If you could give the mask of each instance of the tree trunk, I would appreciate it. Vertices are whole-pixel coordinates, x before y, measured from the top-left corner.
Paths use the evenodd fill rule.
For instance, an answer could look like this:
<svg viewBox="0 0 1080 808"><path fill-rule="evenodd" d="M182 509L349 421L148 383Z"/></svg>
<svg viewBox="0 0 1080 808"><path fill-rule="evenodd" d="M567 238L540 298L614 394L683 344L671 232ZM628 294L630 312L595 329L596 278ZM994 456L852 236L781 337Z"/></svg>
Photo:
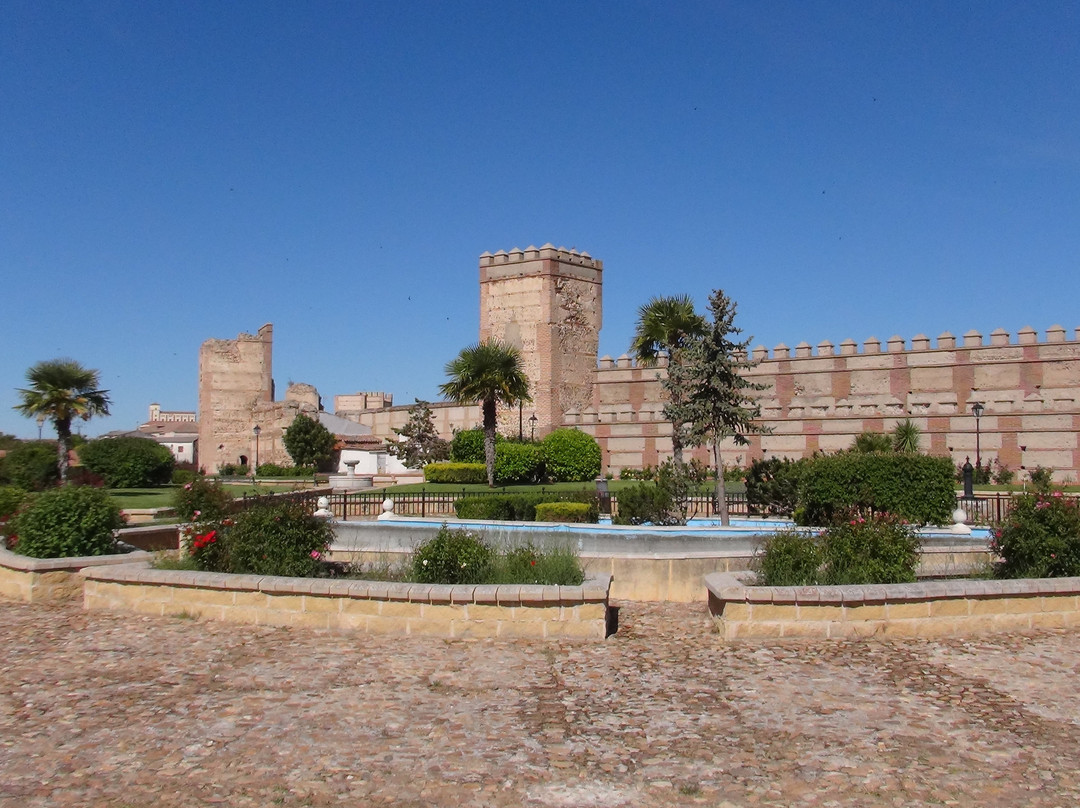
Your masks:
<svg viewBox="0 0 1080 808"><path fill-rule="evenodd" d="M683 464L683 447L680 429L680 425L673 424L672 441L672 455L674 463L680 468Z"/></svg>
<svg viewBox="0 0 1080 808"><path fill-rule="evenodd" d="M730 519L726 497L726 489L724 475L724 470L720 455L720 440L714 440L713 445L713 455L716 472L715 496L716 506L722 525L727 527L730 523Z"/></svg>
<svg viewBox="0 0 1080 808"><path fill-rule="evenodd" d="M58 468L61 484L67 484L68 480L70 440L71 434L69 421L59 420L55 423L58 437Z"/></svg>
<svg viewBox="0 0 1080 808"><path fill-rule="evenodd" d="M485 462L489 488L494 488L495 447L497 422L496 417L496 408L494 400L485 400L482 405L483 417Z"/></svg>

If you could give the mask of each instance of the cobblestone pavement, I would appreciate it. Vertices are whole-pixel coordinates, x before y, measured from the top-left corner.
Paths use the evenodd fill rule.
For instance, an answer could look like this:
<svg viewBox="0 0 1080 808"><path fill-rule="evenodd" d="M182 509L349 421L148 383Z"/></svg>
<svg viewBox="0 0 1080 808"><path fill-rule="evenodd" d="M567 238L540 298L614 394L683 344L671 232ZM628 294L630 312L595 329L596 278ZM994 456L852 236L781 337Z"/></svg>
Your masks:
<svg viewBox="0 0 1080 808"><path fill-rule="evenodd" d="M84 612L75 605L1 604L0 619L0 805L5 806L456 806L628 806L705 805L910 806L1075 806L1080 804L1080 700L1080 633L1059 632L969 640L722 645L701 604L623 604L618 635L591 645L388 638Z"/></svg>

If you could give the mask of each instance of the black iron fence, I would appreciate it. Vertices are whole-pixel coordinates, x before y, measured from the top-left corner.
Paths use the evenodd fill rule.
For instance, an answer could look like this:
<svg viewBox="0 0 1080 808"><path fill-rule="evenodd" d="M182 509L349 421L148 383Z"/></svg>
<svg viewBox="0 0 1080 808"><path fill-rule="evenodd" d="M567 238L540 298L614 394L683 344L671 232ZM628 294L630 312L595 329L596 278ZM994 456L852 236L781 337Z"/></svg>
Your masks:
<svg viewBox="0 0 1080 808"><path fill-rule="evenodd" d="M259 496L247 495L235 501L235 509L242 509L261 499L298 501L314 512L319 497L328 497L330 509L338 519L375 518L382 512L383 501L389 496L394 502L394 513L401 516L441 518L455 516L454 504L458 499L512 493L506 490L480 491L391 493L379 489L357 492L334 492L329 487ZM988 492L969 498L957 496L957 506L965 511L968 524L989 525L1001 523L1006 519L1015 498L1021 494L1012 492ZM719 516L715 500L711 495L696 495L688 500L688 518L713 518ZM726 496L730 516L747 516L751 513L745 492L729 492ZM618 515L618 495L613 493L609 497L611 514ZM570 492L553 488L550 492L553 501ZM1064 494L1068 497L1080 498L1079 494ZM542 487L538 493L546 493Z"/></svg>

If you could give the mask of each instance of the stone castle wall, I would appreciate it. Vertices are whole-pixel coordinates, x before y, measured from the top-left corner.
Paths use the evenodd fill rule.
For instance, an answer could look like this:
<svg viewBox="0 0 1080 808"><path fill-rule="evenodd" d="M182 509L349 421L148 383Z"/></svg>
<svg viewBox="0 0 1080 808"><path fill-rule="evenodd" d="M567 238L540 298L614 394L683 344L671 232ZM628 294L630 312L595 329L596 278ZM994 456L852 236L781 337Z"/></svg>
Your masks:
<svg viewBox="0 0 1080 808"><path fill-rule="evenodd" d="M976 421L970 409L978 401L985 408L979 423L979 445L984 463L995 459L1015 470L1039 465L1054 468L1057 479L1077 479L1080 461L1080 328L1068 342L1064 328L1053 326L1041 342L1033 329L1022 329L1014 340L1001 328L993 332L987 345L978 332L967 332L960 341L948 333L940 335L932 348L928 337L917 335L908 346L900 336L888 339L884 351L878 339L867 339L861 350L849 339L837 347L824 341L815 350L803 342L792 352L786 345L754 348L752 356L761 362L749 375L770 387L759 395L763 424L773 434L752 437L748 448L729 444L724 451L725 463L743 465L761 456L803 457L817 450L832 451L847 448L861 431L890 431L897 421L910 417L922 430L922 450L936 455L950 455L957 464L976 457ZM665 369L638 367L625 355L616 360L601 358L595 377L591 407L566 414L566 423L594 434L604 448L606 466L613 469L655 464L670 454L670 425L663 420L660 380Z"/></svg>

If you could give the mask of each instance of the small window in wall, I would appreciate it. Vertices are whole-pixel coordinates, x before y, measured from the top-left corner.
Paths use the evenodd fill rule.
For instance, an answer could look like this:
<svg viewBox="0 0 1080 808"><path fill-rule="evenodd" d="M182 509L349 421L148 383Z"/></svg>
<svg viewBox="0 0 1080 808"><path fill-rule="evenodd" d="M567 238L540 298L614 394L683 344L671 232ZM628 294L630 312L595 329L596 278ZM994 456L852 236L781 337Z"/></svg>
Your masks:
<svg viewBox="0 0 1080 808"><path fill-rule="evenodd" d="M239 458L238 464L244 466L248 465L248 459L246 455L240 455Z"/></svg>
<svg viewBox="0 0 1080 808"><path fill-rule="evenodd" d="M184 448L183 446L179 446L178 448L177 446L177 452L178 454L182 454L184 452Z"/></svg>

